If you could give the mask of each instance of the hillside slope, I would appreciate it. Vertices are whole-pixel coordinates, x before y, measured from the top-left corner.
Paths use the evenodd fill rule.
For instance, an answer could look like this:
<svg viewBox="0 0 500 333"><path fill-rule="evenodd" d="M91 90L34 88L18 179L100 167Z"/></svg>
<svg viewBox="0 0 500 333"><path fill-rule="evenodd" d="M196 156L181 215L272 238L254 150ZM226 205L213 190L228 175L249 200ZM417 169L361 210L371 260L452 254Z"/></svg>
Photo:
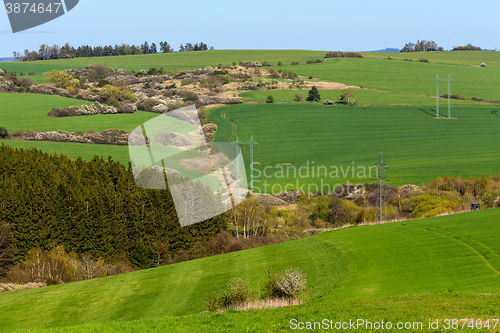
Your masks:
<svg viewBox="0 0 500 333"><path fill-rule="evenodd" d="M442 217L344 229L325 233L295 241L105 278L18 292L0 294L0 330L6 331L24 328L48 328L92 324L117 326L116 321L125 322L140 320L145 327L158 320L175 325L180 322L188 326L190 318L198 325L206 322L196 317L187 317L181 320L164 318L170 316L193 315L205 310L206 299L223 287L230 278L237 276L249 278L255 288L265 280L268 267L279 270L292 265L300 267L307 273L311 291L305 305L295 308L272 310L279 316L265 319L271 324L279 326L285 312L289 317L296 313L305 316L335 314L332 309L354 306L347 314L361 314L371 306L370 300L380 305L378 299L391 296L380 309L372 309L377 315L384 315L384 308L396 314L403 314L402 306L415 315L415 303L433 303L432 308L420 308L421 312L433 310L435 315L449 315L461 302L446 307L450 299L439 296L450 293L462 295L467 307L482 299L477 293L488 293L491 302L497 302L500 289L500 245L498 241L500 210L489 210ZM474 307L470 313L480 315L495 315L490 308ZM245 316L228 314L223 317L232 320ZM220 315L210 315L213 320L220 320ZM258 317L258 311L252 311L249 316ZM336 316L346 316L344 311ZM410 296L427 294L421 297ZM400 295L404 298L393 298Z"/></svg>

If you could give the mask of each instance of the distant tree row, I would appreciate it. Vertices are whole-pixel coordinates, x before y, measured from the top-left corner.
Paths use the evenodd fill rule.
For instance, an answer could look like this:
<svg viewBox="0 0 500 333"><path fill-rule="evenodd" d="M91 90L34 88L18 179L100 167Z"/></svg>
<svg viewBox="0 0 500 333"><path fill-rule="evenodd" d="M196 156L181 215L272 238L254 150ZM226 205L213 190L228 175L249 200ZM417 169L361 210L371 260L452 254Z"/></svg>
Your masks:
<svg viewBox="0 0 500 333"><path fill-rule="evenodd" d="M159 43L159 50L155 43L149 44L146 40L142 45L137 46L135 45L123 44L112 46L99 46L93 47L86 45L75 48L67 43L63 46L42 44L38 51L25 49L23 52L13 52L14 57L20 61L31 61L53 59L59 59L83 57L94 57L111 56L130 55L143 54L170 53L175 51L168 42L163 41ZM180 46L179 52L213 50L213 47L209 47L204 42L194 44L188 43Z"/></svg>
<svg viewBox="0 0 500 333"><path fill-rule="evenodd" d="M466 44L468 45L462 46L458 46L453 48L453 51L462 50L474 50L481 51L481 48L476 46L474 46L470 43Z"/></svg>
<svg viewBox="0 0 500 333"><path fill-rule="evenodd" d="M417 40L416 44L411 42L405 44L405 46L399 51L402 52L417 52L436 51L444 51L443 47L438 46L436 42L432 41L421 40Z"/></svg>

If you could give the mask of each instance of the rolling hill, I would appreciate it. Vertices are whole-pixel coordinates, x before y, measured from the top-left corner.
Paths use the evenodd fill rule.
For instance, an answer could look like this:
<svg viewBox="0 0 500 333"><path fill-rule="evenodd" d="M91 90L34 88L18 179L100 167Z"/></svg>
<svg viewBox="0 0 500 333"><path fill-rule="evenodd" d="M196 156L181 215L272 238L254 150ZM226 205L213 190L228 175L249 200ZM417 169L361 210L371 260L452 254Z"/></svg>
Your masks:
<svg viewBox="0 0 500 333"><path fill-rule="evenodd" d="M299 240L110 277L36 289L0 294L0 328L4 331L25 329L30 332L63 330L79 332L102 331L106 332L167 330L172 331L225 331L229 328L236 331L273 331L288 330L291 317L306 321L327 318L334 320L362 318L369 320L414 321L443 320L447 318L472 318L493 319L499 317L500 291L500 245L498 241L500 210L495 209L440 217L378 225L355 227L323 233ZM276 309L218 314L204 313L206 299L225 286L231 277L248 277L255 289L265 280L268 267L279 270L291 265L302 268L307 275L310 289L308 298L303 305Z"/></svg>

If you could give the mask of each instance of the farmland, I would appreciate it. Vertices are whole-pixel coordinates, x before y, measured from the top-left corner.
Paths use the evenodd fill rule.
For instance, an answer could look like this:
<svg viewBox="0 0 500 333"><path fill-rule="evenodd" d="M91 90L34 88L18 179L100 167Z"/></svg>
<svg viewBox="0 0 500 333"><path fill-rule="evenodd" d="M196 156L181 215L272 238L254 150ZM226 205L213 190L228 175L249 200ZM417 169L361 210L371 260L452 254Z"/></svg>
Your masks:
<svg viewBox="0 0 500 333"><path fill-rule="evenodd" d="M295 241L105 278L31 290L7 293L0 296L0 320L3 330L30 329L54 332L66 327L72 331L85 332L96 330L109 332L195 329L199 331L225 331L230 327L238 332L252 329L260 331L288 330L291 317L304 321L316 321L328 318L335 320L347 320L360 317L375 321L424 321L449 318L498 318L498 307L500 303L500 248L496 238L499 232L498 209L426 219L337 230ZM249 278L254 289L265 280L268 266L279 270L292 265L300 266L307 275L310 288L309 295L303 305L279 309L217 314L199 313L205 310L205 300L225 285L230 278L237 276Z"/></svg>
<svg viewBox="0 0 500 333"><path fill-rule="evenodd" d="M307 188L309 184L341 184L347 180L351 182L370 182L373 175L357 173L374 165L378 160L380 151L384 153L384 160L390 167L388 173L394 185L425 182L444 174L462 176L498 174L499 169L497 151L500 147L492 139L500 128L500 124L489 108L477 108L459 107L453 108L452 119L434 119L435 111L428 107L354 107L302 104L250 105L230 106L213 110L209 116L219 125L214 140L221 141L233 140L236 133L241 141L248 141L252 135L259 144L259 150L255 150L255 160L260 163L260 170L268 166L267 182L272 185L276 184L275 193L290 183L296 187L296 179ZM298 177L291 171L287 175L286 170L289 166L278 166L287 163L296 168L309 166L309 176ZM263 192L271 193L271 187L263 188L264 180L260 171L254 171L258 177L255 185ZM327 176L322 169L320 176L311 174L319 166L327 166ZM337 167L347 173L330 176L331 167ZM237 133L227 120L220 117L222 113L237 125ZM285 170L284 175L277 174L281 169ZM351 172L356 167L354 176Z"/></svg>

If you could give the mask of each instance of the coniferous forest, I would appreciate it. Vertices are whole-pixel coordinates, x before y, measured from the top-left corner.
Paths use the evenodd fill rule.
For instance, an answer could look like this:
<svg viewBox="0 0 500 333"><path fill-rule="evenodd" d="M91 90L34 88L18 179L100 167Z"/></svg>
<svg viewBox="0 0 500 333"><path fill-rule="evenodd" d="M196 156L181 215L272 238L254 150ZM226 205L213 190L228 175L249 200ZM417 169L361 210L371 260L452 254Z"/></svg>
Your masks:
<svg viewBox="0 0 500 333"><path fill-rule="evenodd" d="M225 229L226 224L223 215L186 227L180 226L170 192L166 190L147 190L136 186L130 164L128 168L116 161L95 157L90 161L72 160L64 156L53 155L34 149L27 150L11 148L2 144L0 148L0 246L1 250L0 267L4 274L7 268L20 261L35 247L45 252L62 245L67 252L73 252L80 256L91 253L94 257L125 258L135 267L148 268L159 264L165 252L172 253L189 250L196 242L209 240Z"/></svg>

